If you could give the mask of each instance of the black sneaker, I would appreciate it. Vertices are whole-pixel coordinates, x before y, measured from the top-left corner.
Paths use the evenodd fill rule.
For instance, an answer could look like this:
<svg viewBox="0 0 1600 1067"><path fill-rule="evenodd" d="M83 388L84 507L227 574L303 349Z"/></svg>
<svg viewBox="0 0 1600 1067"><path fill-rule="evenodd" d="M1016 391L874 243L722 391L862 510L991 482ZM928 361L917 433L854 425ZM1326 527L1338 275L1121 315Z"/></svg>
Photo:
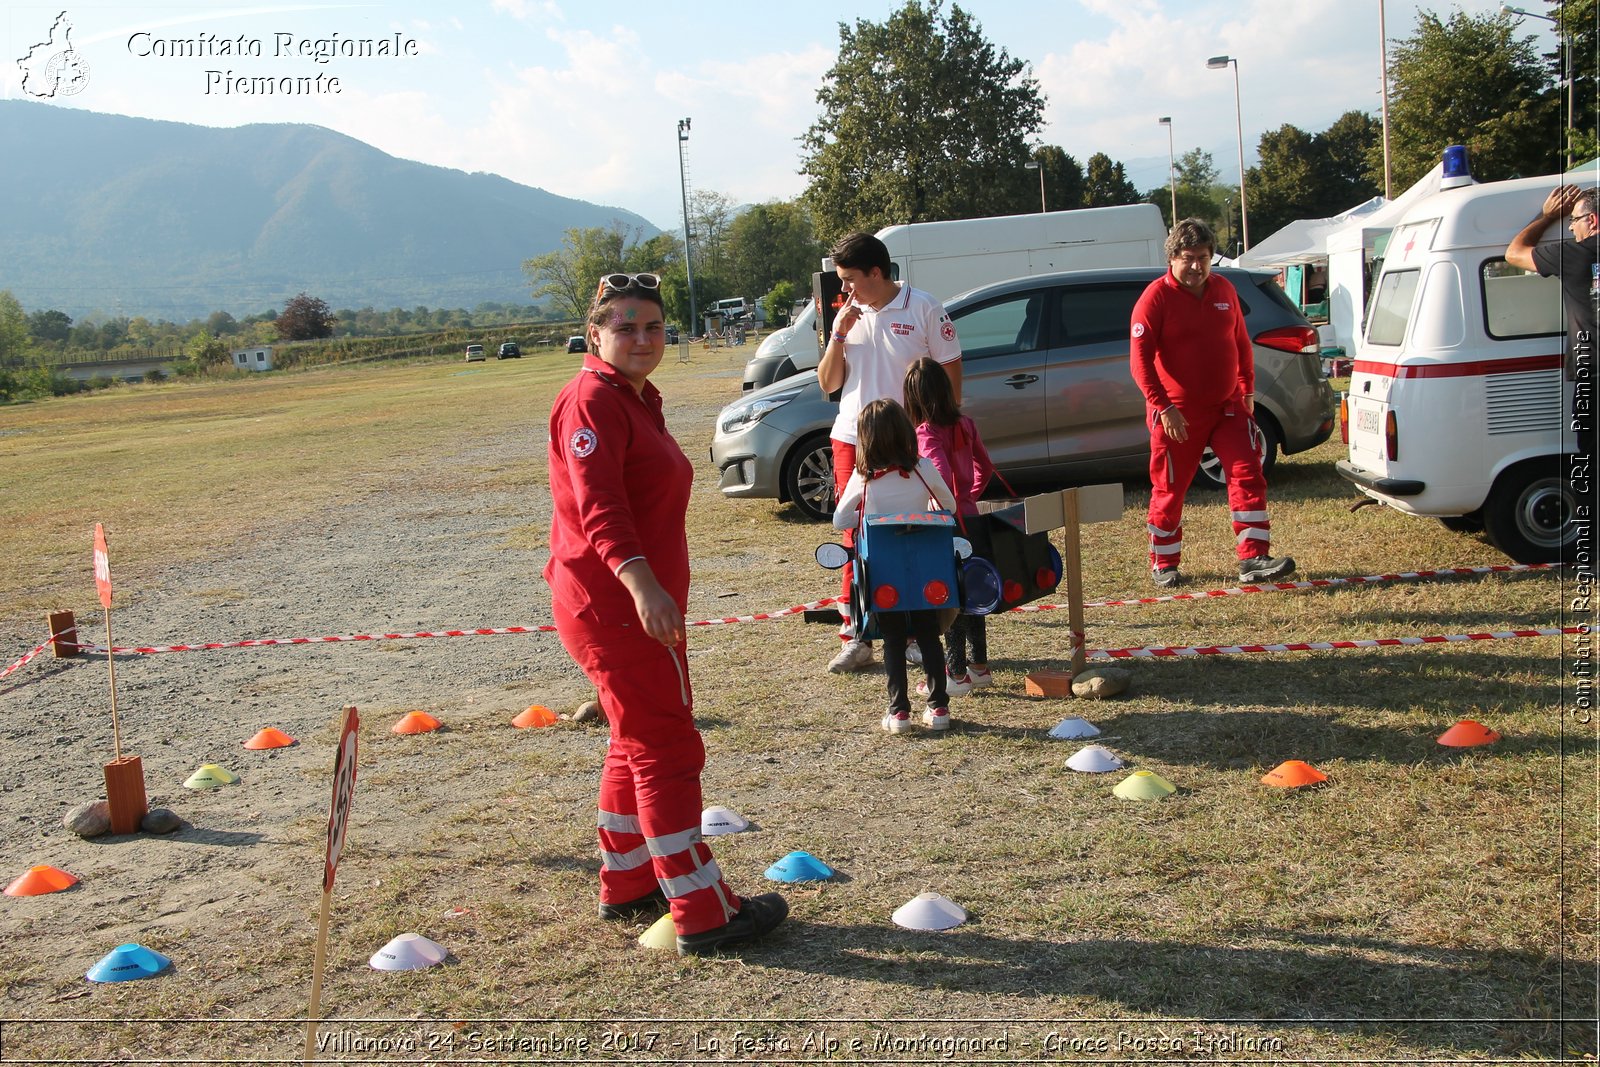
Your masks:
<svg viewBox="0 0 1600 1067"><path fill-rule="evenodd" d="M1289 557L1260 556L1241 561L1239 568L1240 580L1249 583L1278 580L1293 573L1296 567L1295 561Z"/></svg>
<svg viewBox="0 0 1600 1067"><path fill-rule="evenodd" d="M680 956L717 954L726 945L765 935L782 922L789 912L786 900L776 892L744 897L740 911L724 925L698 933L677 936L677 951Z"/></svg>
<svg viewBox="0 0 1600 1067"><path fill-rule="evenodd" d="M668 902L662 890L658 887L649 894L628 902L612 904L601 901L598 906L598 913L601 920L614 921L633 921L654 914L658 914L668 908Z"/></svg>
<svg viewBox="0 0 1600 1067"><path fill-rule="evenodd" d="M1179 585L1182 580L1177 566L1167 568L1152 568L1151 576L1153 583L1162 588L1173 588Z"/></svg>

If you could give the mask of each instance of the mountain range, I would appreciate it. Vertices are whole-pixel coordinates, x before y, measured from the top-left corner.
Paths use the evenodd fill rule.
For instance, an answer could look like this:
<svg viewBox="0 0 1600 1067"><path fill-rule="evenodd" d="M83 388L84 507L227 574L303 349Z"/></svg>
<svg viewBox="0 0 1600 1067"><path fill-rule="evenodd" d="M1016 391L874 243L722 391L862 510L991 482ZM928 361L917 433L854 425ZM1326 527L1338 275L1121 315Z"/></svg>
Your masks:
<svg viewBox="0 0 1600 1067"><path fill-rule="evenodd" d="M261 124L220 128L103 114L20 100L0 100L0 204L0 290L10 290L28 312L57 308L76 318L95 313L185 321L222 309L237 316L278 309L300 291L321 298L333 308L472 307L482 302L531 303L523 260L559 248L566 229L621 224L647 238L661 231L635 213L559 196L485 172L471 173L399 159L348 136L308 124Z"/></svg>

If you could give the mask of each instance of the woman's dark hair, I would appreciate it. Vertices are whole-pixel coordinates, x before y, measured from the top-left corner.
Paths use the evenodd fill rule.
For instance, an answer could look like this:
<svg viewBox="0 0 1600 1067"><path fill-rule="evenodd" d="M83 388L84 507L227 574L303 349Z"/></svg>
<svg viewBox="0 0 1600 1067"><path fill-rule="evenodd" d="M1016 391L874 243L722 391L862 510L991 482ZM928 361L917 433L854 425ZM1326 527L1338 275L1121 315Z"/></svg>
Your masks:
<svg viewBox="0 0 1600 1067"><path fill-rule="evenodd" d="M954 425L959 419L960 412L948 374L942 366L930 358L924 357L912 364L907 373L904 384L905 408L911 422L916 425L927 423L940 426Z"/></svg>
<svg viewBox="0 0 1600 1067"><path fill-rule="evenodd" d="M830 253L836 267L858 270L864 273L873 268L877 268L884 279L891 279L892 261L886 245L874 235L861 232L854 232L844 236L834 245Z"/></svg>
<svg viewBox="0 0 1600 1067"><path fill-rule="evenodd" d="M664 312L664 301L659 287L645 287L632 280L625 288L618 289L612 288L602 280L598 286L587 317L587 326L602 327L606 324L606 309L615 301L623 299L641 299L655 303ZM614 272L607 272L603 278Z"/></svg>
<svg viewBox="0 0 1600 1067"><path fill-rule="evenodd" d="M909 471L917 466L918 456L915 430L901 405L889 398L871 401L860 413L857 427L856 470L864 475L880 470L895 468Z"/></svg>

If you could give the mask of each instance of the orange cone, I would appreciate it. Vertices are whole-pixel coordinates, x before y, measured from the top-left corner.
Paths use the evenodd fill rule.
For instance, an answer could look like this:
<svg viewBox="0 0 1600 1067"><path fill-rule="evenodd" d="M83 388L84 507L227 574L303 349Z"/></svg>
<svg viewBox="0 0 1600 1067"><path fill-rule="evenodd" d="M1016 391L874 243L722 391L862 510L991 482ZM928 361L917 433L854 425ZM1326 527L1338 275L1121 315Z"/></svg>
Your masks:
<svg viewBox="0 0 1600 1067"><path fill-rule="evenodd" d="M251 738L243 743L243 747L249 750L265 750L292 746L296 743L295 739L276 728L269 727L259 731Z"/></svg>
<svg viewBox="0 0 1600 1067"><path fill-rule="evenodd" d="M1449 747L1470 747L1489 744L1499 740L1501 735L1478 722L1468 719L1462 719L1438 737L1437 743Z"/></svg>
<svg viewBox="0 0 1600 1067"><path fill-rule="evenodd" d="M5 895L16 896L29 896L42 895L67 889L78 882L78 877L48 865L39 865L31 868L8 885L4 890Z"/></svg>
<svg viewBox="0 0 1600 1067"><path fill-rule="evenodd" d="M395 734L416 734L430 732L437 730L441 727L441 721L429 714L421 711L413 711L402 717L391 729Z"/></svg>
<svg viewBox="0 0 1600 1067"><path fill-rule="evenodd" d="M1262 783L1274 787L1288 789L1320 784L1327 781L1327 775L1305 761L1299 760L1287 760L1261 778Z"/></svg>
<svg viewBox="0 0 1600 1067"><path fill-rule="evenodd" d="M519 728L539 728L551 726L559 722L558 717L552 710L545 706L536 704L529 707L513 718L512 724Z"/></svg>

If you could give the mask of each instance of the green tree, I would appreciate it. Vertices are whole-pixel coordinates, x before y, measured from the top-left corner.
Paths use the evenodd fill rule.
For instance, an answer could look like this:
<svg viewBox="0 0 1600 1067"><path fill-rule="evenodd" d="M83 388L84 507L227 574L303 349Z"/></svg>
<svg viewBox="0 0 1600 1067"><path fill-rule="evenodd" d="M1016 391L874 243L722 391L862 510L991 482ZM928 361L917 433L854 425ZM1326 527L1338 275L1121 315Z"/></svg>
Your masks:
<svg viewBox="0 0 1600 1067"><path fill-rule="evenodd" d="M1342 116L1324 132L1313 135L1288 124L1262 135L1258 145L1259 165L1248 170L1252 231L1258 241L1295 219L1329 217L1356 206L1382 191L1366 170L1368 158L1375 145L1381 153L1380 124L1364 113L1354 110Z"/></svg>
<svg viewBox="0 0 1600 1067"><path fill-rule="evenodd" d="M1446 21L1426 10L1418 12L1416 34L1399 42L1390 50L1390 158L1393 183L1398 191L1414 183L1438 162L1445 147L1455 144L1467 145L1475 177L1484 181L1559 171L1563 143L1557 96L1531 37L1515 38L1513 18L1505 14L1474 16L1456 10ZM1382 144L1369 151L1370 169L1382 174Z"/></svg>
<svg viewBox="0 0 1600 1067"><path fill-rule="evenodd" d="M985 39L977 22L957 4L945 12L942 0L908 0L882 24L859 19L852 26L841 22L839 56L816 94L823 113L802 138L802 171L810 180L804 197L825 243L850 230L874 231L888 224L980 217L1026 210L1037 178L1022 167L1030 157L1028 143L1042 126L1044 99L1027 65Z"/></svg>
<svg viewBox="0 0 1600 1067"><path fill-rule="evenodd" d="M332 336L335 320L326 301L303 292L286 302L283 313L276 318L274 325L280 338L291 341L324 338Z"/></svg>
<svg viewBox="0 0 1600 1067"><path fill-rule="evenodd" d="M784 281L809 288L811 275L820 269L825 249L816 238L809 212L797 200L756 205L739 214L728 227L729 273L734 285L745 295L765 294Z"/></svg>
<svg viewBox="0 0 1600 1067"><path fill-rule="evenodd" d="M202 330L192 335L185 349L185 354L194 368L202 373L225 369L231 365L231 356L228 346L218 337Z"/></svg>
<svg viewBox="0 0 1600 1067"><path fill-rule="evenodd" d="M34 341L49 342L62 342L67 340L71 334L72 319L61 311L52 309L37 311L28 315L28 330Z"/></svg>
<svg viewBox="0 0 1600 1067"><path fill-rule="evenodd" d="M30 349L30 338L27 318L21 305L9 290L0 291L0 367L22 365Z"/></svg>
<svg viewBox="0 0 1600 1067"><path fill-rule="evenodd" d="M618 219L606 227L572 228L565 232L561 249L532 258L524 262L523 269L530 282L534 299L546 298L567 319L582 319L586 316L602 274L621 269L628 260L628 250L638 243L638 231L627 227Z"/></svg>
<svg viewBox="0 0 1600 1067"><path fill-rule="evenodd" d="M1032 161L1038 163L1043 169L1045 193L1045 207L1050 210L1067 210L1082 206L1085 194L1085 178L1082 165L1062 148L1054 145L1036 147L1032 154Z"/></svg>
<svg viewBox="0 0 1600 1067"><path fill-rule="evenodd" d="M768 326L772 328L777 328L788 324L792 306L802 290L794 283L787 280L778 282L762 299L762 305L765 312Z"/></svg>
<svg viewBox="0 0 1600 1067"><path fill-rule="evenodd" d="M1110 159L1105 153L1095 153L1088 161L1083 207L1094 207L1124 205L1140 203L1143 199L1126 176L1124 164Z"/></svg>

